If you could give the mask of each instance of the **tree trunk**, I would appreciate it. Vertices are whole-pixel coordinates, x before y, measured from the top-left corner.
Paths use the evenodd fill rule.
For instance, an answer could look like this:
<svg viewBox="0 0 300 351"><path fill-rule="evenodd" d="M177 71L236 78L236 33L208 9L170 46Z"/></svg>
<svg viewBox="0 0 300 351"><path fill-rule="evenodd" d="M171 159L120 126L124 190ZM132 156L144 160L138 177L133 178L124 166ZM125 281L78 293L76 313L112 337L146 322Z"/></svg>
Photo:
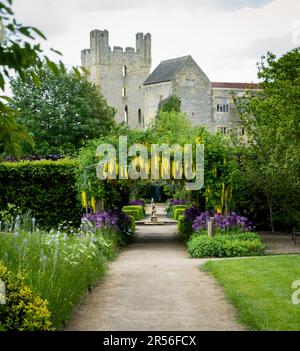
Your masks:
<svg viewBox="0 0 300 351"><path fill-rule="evenodd" d="M272 194L270 197L267 191L266 194L268 203L270 218L270 225L272 233L275 233L274 225L273 220L273 216L272 199Z"/></svg>

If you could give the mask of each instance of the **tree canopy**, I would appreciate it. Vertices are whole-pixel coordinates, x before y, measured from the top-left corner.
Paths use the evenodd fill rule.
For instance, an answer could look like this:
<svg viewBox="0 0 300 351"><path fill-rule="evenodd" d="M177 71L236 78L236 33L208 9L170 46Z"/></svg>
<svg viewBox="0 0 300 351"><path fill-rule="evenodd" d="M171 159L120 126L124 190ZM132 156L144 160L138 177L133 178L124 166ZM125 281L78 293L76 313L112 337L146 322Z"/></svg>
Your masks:
<svg viewBox="0 0 300 351"><path fill-rule="evenodd" d="M17 119L19 123L22 123L34 137L35 143L35 149L29 151L39 155L52 154L73 154L90 139L98 138L103 135L107 135L114 126L114 109L108 106L99 89L87 80L85 76L73 71L68 71L62 63L56 67L60 74L56 74L46 65L37 71L40 83L36 84L32 74L28 74L25 78L18 77L11 82L13 96L11 106L18 115Z"/></svg>
<svg viewBox="0 0 300 351"><path fill-rule="evenodd" d="M268 205L271 228L274 232L274 222L287 221L291 226L299 216L300 176L300 112L299 108L300 94L300 51L298 47L277 59L274 54L268 53L260 62L258 76L261 80L260 91L249 91L246 97L240 104L243 119L246 123L246 131L248 138L247 144L243 150L242 159L242 167L247 184L251 189L261 193Z"/></svg>

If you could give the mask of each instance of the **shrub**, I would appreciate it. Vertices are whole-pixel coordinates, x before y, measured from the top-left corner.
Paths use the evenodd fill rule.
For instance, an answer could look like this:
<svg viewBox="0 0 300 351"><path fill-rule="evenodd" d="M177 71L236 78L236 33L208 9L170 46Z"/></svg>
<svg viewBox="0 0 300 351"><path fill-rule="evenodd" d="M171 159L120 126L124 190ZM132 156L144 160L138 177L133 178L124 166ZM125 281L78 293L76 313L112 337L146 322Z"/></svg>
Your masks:
<svg viewBox="0 0 300 351"><path fill-rule="evenodd" d="M179 216L181 216L185 213L185 209L180 209L178 208L173 211L174 215L174 219L177 220L179 219Z"/></svg>
<svg viewBox="0 0 300 351"><path fill-rule="evenodd" d="M179 210L184 210L179 214L183 214L186 209L187 209L187 205L176 205L172 207L171 214L172 218L176 219L176 211Z"/></svg>
<svg viewBox="0 0 300 351"><path fill-rule="evenodd" d="M93 285L104 275L107 265L107 260L112 258L114 253L114 246L99 233L92 234L79 230L72 235L66 235L66 233L53 231L49 232L36 230L35 232L17 231L12 232L1 233L0 238L0 257L8 268L15 274L25 272L24 279L24 283L28 286L42 298L47 300L49 303L48 307L51 312L51 319L54 326L60 328L64 321L68 320L72 312L73 308L79 301L89 286Z"/></svg>
<svg viewBox="0 0 300 351"><path fill-rule="evenodd" d="M217 235L211 238L205 235L198 235L191 237L188 243L188 251L191 257L195 258L204 257L220 257L253 256L262 255L264 252L264 247L259 236L254 233L241 233L243 234L227 235Z"/></svg>
<svg viewBox="0 0 300 351"><path fill-rule="evenodd" d="M185 205L185 201L183 200L172 199L168 201L166 208L167 216L171 218L173 218L173 210L174 206L176 206Z"/></svg>
<svg viewBox="0 0 300 351"><path fill-rule="evenodd" d="M135 221L139 221L141 218L140 211L136 210L123 209L122 211L127 215L133 217Z"/></svg>
<svg viewBox="0 0 300 351"><path fill-rule="evenodd" d="M124 206L122 210L124 212L126 212L131 213L129 212L127 211L135 211L133 212L132 212L133 216L137 219L135 220L140 220L144 218L145 214L144 209L141 205L135 205L133 206ZM135 212L139 213L136 215L133 214Z"/></svg>
<svg viewBox="0 0 300 351"><path fill-rule="evenodd" d="M181 240L186 241L188 240L193 233L193 224L196 218L201 214L201 210L193 206L188 208L187 208L184 213L178 224L178 229L180 236Z"/></svg>
<svg viewBox="0 0 300 351"><path fill-rule="evenodd" d="M57 161L36 161L32 162L28 161L14 163L8 162L4 162L0 163L0 209L5 209L9 203L17 205L22 212L31 209L39 225L48 229L53 227L64 221L74 221L75 226L80 224L81 208L77 193L75 186L75 181L77 166L77 162L72 160L61 160Z"/></svg>
<svg viewBox="0 0 300 351"><path fill-rule="evenodd" d="M6 302L4 305L0 305L0 330L13 331L49 331L54 330L50 318L51 315L48 309L48 302L42 299L24 284L24 278L20 275L17 276L7 269L1 261L0 263L0 279L5 283L6 291Z"/></svg>

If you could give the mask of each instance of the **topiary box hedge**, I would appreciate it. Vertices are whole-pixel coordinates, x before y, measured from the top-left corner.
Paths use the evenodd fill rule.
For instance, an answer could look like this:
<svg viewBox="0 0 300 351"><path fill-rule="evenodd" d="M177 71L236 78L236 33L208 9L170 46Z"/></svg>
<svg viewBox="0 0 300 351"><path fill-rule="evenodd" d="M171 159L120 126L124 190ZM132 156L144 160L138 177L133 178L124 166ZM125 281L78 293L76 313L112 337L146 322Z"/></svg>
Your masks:
<svg viewBox="0 0 300 351"><path fill-rule="evenodd" d="M129 215L133 215L136 221L143 219L145 216L145 212L143 206L137 205L130 205L128 206L124 206L122 209L122 211L129 214Z"/></svg>
<svg viewBox="0 0 300 351"><path fill-rule="evenodd" d="M0 210L5 208L8 203L14 204L20 207L22 211L31 209L39 225L45 228L55 227L60 223L64 221L71 221L76 225L80 224L81 211L82 211L79 197L76 190L76 174L78 166L76 160L61 160L57 161L29 161L13 163L14 162L0 162Z"/></svg>
<svg viewBox="0 0 300 351"><path fill-rule="evenodd" d="M185 211L185 209L175 209L173 213L175 214L173 216L175 220L179 220L179 217L184 215Z"/></svg>

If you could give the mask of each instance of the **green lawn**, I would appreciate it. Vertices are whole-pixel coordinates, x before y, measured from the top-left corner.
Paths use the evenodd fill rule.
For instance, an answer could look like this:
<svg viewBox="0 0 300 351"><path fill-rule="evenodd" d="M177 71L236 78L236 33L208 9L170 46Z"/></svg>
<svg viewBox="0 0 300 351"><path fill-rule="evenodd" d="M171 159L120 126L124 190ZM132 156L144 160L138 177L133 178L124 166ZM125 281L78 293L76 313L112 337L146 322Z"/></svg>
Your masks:
<svg viewBox="0 0 300 351"><path fill-rule="evenodd" d="M202 267L213 275L224 288L224 290L229 299L237 308L239 315L239 321L247 326L250 330L277 331L300 331L300 305L293 305L291 301L291 296L296 291L292 289L292 283L296 280L300 280L300 255L293 256L272 256L266 257L209 261Z"/></svg>

